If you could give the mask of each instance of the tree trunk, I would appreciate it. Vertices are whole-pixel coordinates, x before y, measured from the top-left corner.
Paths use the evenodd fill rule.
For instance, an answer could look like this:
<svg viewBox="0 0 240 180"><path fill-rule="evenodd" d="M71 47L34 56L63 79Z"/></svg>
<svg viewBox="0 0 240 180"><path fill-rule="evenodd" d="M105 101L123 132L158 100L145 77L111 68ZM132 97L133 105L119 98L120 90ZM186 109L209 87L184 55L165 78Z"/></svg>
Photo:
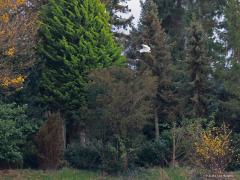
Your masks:
<svg viewBox="0 0 240 180"><path fill-rule="evenodd" d="M155 137L156 141L159 140L160 135L159 134L159 121L158 114L158 110L156 107L155 112Z"/></svg>
<svg viewBox="0 0 240 180"><path fill-rule="evenodd" d="M177 8L181 8L182 4L182 0L178 0L177 3Z"/></svg>
<svg viewBox="0 0 240 180"><path fill-rule="evenodd" d="M85 130L82 129L80 133L80 144L82 145L86 145L86 135Z"/></svg>
<svg viewBox="0 0 240 180"><path fill-rule="evenodd" d="M175 168L176 166L176 123L173 123L172 136L172 144L173 148L172 155L172 167Z"/></svg>
<svg viewBox="0 0 240 180"><path fill-rule="evenodd" d="M128 169L128 154L126 151L124 155L123 154L123 159L124 163L123 165L124 167L123 168L126 172Z"/></svg>

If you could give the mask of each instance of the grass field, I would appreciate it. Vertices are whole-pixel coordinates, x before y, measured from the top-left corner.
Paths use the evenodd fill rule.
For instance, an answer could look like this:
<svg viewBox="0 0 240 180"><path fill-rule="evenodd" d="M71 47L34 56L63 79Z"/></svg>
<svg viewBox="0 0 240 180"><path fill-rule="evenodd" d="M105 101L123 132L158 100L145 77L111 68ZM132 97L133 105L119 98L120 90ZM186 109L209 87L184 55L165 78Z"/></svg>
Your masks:
<svg viewBox="0 0 240 180"><path fill-rule="evenodd" d="M191 179L187 170L179 168L175 169L166 169L155 168L151 169L144 169L130 172L125 175L113 176L101 176L101 173L97 172L69 169L64 169L57 171L43 171L37 170L39 171L29 170L10 170L0 171L0 180L186 180ZM236 174L235 172L236 179L240 179L240 174L238 171Z"/></svg>

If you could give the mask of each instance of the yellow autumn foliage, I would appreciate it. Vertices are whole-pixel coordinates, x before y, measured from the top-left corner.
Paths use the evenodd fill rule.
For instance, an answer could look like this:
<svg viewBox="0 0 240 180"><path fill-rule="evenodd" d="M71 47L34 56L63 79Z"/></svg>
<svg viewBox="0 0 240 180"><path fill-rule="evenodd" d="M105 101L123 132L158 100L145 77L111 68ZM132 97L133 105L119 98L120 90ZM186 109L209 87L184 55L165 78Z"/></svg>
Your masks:
<svg viewBox="0 0 240 180"><path fill-rule="evenodd" d="M3 78L3 80L1 84L2 87L7 88L11 86L12 87L17 87L22 86L25 80L25 77L21 75L18 75L18 76L12 79L8 77Z"/></svg>
<svg viewBox="0 0 240 180"><path fill-rule="evenodd" d="M12 39L9 37L13 37L12 35L14 34L11 29L10 29L8 25L12 22L11 21L10 19L13 17L11 17L18 8L19 7L25 5L27 1L25 0L0 0L0 38L6 38L7 35L8 39ZM8 50L3 49L4 54L11 57L12 56L15 54L15 48L13 47L11 47L7 49Z"/></svg>
<svg viewBox="0 0 240 180"><path fill-rule="evenodd" d="M196 154L198 159L202 164L205 167L224 169L228 162L232 153L231 143L230 139L231 131L228 131L225 126L221 126L223 127L217 127L211 128L202 132L200 136L198 141L194 143Z"/></svg>
<svg viewBox="0 0 240 180"><path fill-rule="evenodd" d="M25 4L26 2L26 0L0 0L0 9L7 9L8 8L12 9L16 9L17 6L21 6Z"/></svg>
<svg viewBox="0 0 240 180"><path fill-rule="evenodd" d="M5 23L5 24L9 22L10 18L10 12L12 13L18 9L18 7L22 6L26 4L26 0L0 0L0 23Z"/></svg>
<svg viewBox="0 0 240 180"><path fill-rule="evenodd" d="M16 4L19 6L24 5L26 2L26 0L16 0Z"/></svg>
<svg viewBox="0 0 240 180"><path fill-rule="evenodd" d="M14 56L15 52L15 48L13 47L12 47L8 48L9 49L5 52L5 56L6 55L10 57Z"/></svg>
<svg viewBox="0 0 240 180"><path fill-rule="evenodd" d="M8 23L9 21L9 14L8 13L4 13L4 14L0 16L0 21L2 21L4 23Z"/></svg>

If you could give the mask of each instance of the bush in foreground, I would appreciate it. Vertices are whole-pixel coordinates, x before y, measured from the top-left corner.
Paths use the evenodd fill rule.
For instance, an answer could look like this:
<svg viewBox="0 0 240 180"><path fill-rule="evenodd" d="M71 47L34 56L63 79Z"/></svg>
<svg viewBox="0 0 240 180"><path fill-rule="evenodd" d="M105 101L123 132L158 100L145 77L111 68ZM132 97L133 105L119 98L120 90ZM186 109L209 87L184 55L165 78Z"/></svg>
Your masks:
<svg viewBox="0 0 240 180"><path fill-rule="evenodd" d="M202 167L213 172L224 172L226 169L229 163L231 162L233 153L233 149L231 145L231 131L224 125L220 126L222 127L211 127L201 133L199 139L195 142L194 146L195 148L196 158L195 163L199 166L197 167Z"/></svg>
<svg viewBox="0 0 240 180"><path fill-rule="evenodd" d="M1 102L0 103L0 163L0 167L8 168L12 166L14 163L14 167L23 165L24 155L27 148L26 149L27 140L28 136L32 134L35 129L33 125L29 120L26 114L27 108L27 106L19 106L15 104L5 104Z"/></svg>
<svg viewBox="0 0 240 180"><path fill-rule="evenodd" d="M145 143L138 149L137 158L137 164L141 166L146 166L150 167L155 166L165 166L169 159L170 149L170 148L167 141L161 140L157 141L150 141Z"/></svg>
<svg viewBox="0 0 240 180"><path fill-rule="evenodd" d="M82 145L78 143L77 143L70 144L65 153L65 158L69 163L72 167L82 169L94 169L99 168L100 164L100 154L98 146L91 143L87 145Z"/></svg>

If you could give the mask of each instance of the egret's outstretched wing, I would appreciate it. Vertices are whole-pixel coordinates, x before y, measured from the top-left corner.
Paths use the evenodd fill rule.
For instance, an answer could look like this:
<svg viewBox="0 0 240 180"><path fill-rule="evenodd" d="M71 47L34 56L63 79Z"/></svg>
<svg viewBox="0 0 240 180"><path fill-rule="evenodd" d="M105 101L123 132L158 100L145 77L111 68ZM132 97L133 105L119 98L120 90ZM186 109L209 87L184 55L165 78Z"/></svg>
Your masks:
<svg viewBox="0 0 240 180"><path fill-rule="evenodd" d="M142 49L139 50L140 53L151 53L151 49L148 45L142 44Z"/></svg>

